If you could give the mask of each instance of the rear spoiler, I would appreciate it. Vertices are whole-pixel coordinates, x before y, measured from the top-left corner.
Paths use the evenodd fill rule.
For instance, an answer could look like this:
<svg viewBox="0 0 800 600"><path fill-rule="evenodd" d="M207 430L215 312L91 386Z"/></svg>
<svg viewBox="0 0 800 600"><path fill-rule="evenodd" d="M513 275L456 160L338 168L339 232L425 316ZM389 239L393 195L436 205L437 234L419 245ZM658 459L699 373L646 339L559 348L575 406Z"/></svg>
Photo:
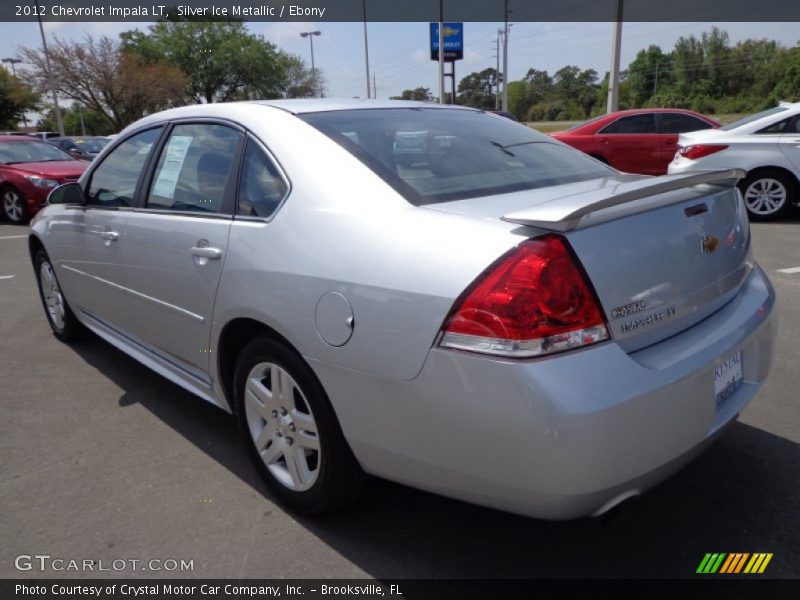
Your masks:
<svg viewBox="0 0 800 600"><path fill-rule="evenodd" d="M619 218L683 200L680 196L662 199L645 205L628 205L635 201L702 184L710 184L726 187L733 187L747 173L742 169L727 169L716 171L702 171L643 179L569 196L546 201L532 207L506 214L501 219L508 222L564 232ZM592 213L615 207L619 207L600 216Z"/></svg>

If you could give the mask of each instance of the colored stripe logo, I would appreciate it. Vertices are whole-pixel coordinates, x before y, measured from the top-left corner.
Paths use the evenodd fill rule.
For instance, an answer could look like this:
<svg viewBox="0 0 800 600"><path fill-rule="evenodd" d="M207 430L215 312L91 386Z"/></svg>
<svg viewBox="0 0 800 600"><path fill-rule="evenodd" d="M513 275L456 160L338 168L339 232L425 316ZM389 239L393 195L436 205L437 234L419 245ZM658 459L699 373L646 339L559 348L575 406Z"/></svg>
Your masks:
<svg viewBox="0 0 800 600"><path fill-rule="evenodd" d="M767 566L773 557L773 553L706 553L696 571L699 574L760 574L765 572Z"/></svg>

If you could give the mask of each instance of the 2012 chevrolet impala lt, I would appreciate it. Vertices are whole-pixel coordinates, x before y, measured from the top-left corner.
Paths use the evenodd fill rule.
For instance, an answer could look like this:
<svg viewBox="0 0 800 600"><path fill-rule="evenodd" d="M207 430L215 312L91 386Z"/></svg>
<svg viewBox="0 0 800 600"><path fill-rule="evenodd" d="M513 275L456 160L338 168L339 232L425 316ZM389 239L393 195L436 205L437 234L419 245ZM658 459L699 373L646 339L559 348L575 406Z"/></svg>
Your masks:
<svg viewBox="0 0 800 600"><path fill-rule="evenodd" d="M92 164L78 182L58 187L32 225L29 247L49 324L59 340L72 341L87 329L180 386L236 415L254 462L274 495L295 510L311 513L333 510L355 497L368 473L475 503L542 518L560 519L600 514L659 482L695 456L752 400L767 376L772 356L774 291L751 254L748 219L736 183L743 172L728 170L650 178L623 174L524 126L479 110L401 102L319 100L212 104L175 109L149 116L127 128Z"/></svg>

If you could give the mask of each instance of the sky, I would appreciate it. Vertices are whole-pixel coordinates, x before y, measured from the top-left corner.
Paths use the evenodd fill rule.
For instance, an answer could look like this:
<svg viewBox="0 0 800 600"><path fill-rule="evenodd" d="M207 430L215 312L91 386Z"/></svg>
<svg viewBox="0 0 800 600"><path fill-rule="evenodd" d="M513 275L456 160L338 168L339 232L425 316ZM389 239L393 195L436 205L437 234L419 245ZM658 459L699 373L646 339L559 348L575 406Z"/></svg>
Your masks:
<svg viewBox="0 0 800 600"><path fill-rule="evenodd" d="M612 35L612 23L512 23L509 38L509 80L521 79L530 67L552 73L566 65L595 69L601 77L609 70ZM252 33L259 34L285 51L300 56L310 66L309 38L301 38L300 32L318 30L322 35L314 37L315 65L325 76L327 97L366 96L366 86L363 23L283 23L249 22L248 27ZM429 59L429 24L418 23L368 23L370 68L375 77L378 98L400 95L403 90L425 86L438 96L438 63ZM680 37L692 34L698 35L716 25L728 32L733 43L749 38L776 40L789 47L800 43L800 31L795 23L623 23L621 62L623 70L638 51L653 43L668 52ZM495 44L500 23L465 23L464 30L465 59L456 63L456 80L471 72L496 66ZM135 28L146 30L148 23L81 23L45 22L46 35L75 41L89 35L117 36L120 32ZM0 23L0 57L16 57L20 46L41 46L37 23Z"/></svg>

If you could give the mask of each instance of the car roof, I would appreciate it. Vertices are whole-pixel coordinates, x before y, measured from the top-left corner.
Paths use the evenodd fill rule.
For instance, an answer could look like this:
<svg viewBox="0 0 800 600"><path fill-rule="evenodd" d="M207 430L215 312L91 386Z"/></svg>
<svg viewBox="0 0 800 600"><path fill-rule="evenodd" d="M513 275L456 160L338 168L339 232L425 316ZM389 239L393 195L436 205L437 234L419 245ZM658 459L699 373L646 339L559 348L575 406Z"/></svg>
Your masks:
<svg viewBox="0 0 800 600"><path fill-rule="evenodd" d="M23 141L29 141L40 142L44 143L41 138L28 135L0 135L0 141L14 141L18 142Z"/></svg>
<svg viewBox="0 0 800 600"><path fill-rule="evenodd" d="M681 113L688 113L694 115L705 116L689 109L675 108L657 108L647 107L649 108L631 109L623 110L610 113L605 116L612 117L631 114L666 112Z"/></svg>
<svg viewBox="0 0 800 600"><path fill-rule="evenodd" d="M470 110L469 108L455 105L399 100L364 99L356 98L350 99L342 98L317 98L313 99L285 99L244 102L243 104L254 104L275 107L294 114L361 109L410 108L453 108Z"/></svg>
<svg viewBox="0 0 800 600"><path fill-rule="evenodd" d="M196 104L170 109L149 115L125 128L124 133L173 119L196 118L240 118L251 112L249 109L279 110L294 115L336 111L382 109L442 109L472 111L478 112L479 109L455 105L398 100L350 99L322 98L324 99L285 99Z"/></svg>

